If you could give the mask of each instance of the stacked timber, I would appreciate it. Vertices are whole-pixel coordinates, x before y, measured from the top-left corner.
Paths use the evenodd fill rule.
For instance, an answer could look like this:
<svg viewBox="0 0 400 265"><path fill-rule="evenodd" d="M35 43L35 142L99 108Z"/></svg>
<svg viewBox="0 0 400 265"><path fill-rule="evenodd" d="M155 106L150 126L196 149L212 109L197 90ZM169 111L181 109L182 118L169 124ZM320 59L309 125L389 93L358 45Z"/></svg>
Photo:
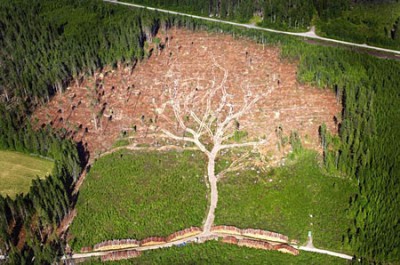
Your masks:
<svg viewBox="0 0 400 265"><path fill-rule="evenodd" d="M88 246L84 247L82 247L80 252L83 253L87 253L92 251L92 247Z"/></svg>
<svg viewBox="0 0 400 265"><path fill-rule="evenodd" d="M140 246L147 246L158 245L167 243L167 241L165 237L151 237L144 239L141 241L140 242Z"/></svg>
<svg viewBox="0 0 400 265"><path fill-rule="evenodd" d="M109 261L115 261L132 258L139 257L142 253L138 251L134 250L125 250L127 251L123 251L113 252L109 253L103 256L101 256L101 260L102 262Z"/></svg>
<svg viewBox="0 0 400 265"><path fill-rule="evenodd" d="M266 250L273 250L273 245L267 242L263 241L254 240L248 239L240 239L238 243L238 246L245 246L251 248L261 249Z"/></svg>
<svg viewBox="0 0 400 265"><path fill-rule="evenodd" d="M265 240L277 242L287 243L288 241L288 237L278 233L268 231L257 229L243 229L242 231L242 235L248 237Z"/></svg>
<svg viewBox="0 0 400 265"><path fill-rule="evenodd" d="M178 231L168 236L166 239L167 242L171 242L179 240L185 238L197 235L201 233L202 231L200 228L196 227L191 227L180 231Z"/></svg>
<svg viewBox="0 0 400 265"><path fill-rule="evenodd" d="M219 226L213 226L211 229L212 232L219 233L228 234L237 235L241 235L242 232L241 229L238 228L234 226L229 226L221 225Z"/></svg>
<svg viewBox="0 0 400 265"><path fill-rule="evenodd" d="M294 255L298 255L299 254L299 250L289 245L285 244L279 244L274 246L274 250L276 250L281 252L290 254Z"/></svg>
<svg viewBox="0 0 400 265"><path fill-rule="evenodd" d="M140 242L134 239L123 239L119 240L110 240L99 243L94 246L94 250L97 251L112 250L116 249L131 248L138 247Z"/></svg>
<svg viewBox="0 0 400 265"><path fill-rule="evenodd" d="M239 240L236 237L232 236L226 236L222 238L222 242L225 243L237 245Z"/></svg>

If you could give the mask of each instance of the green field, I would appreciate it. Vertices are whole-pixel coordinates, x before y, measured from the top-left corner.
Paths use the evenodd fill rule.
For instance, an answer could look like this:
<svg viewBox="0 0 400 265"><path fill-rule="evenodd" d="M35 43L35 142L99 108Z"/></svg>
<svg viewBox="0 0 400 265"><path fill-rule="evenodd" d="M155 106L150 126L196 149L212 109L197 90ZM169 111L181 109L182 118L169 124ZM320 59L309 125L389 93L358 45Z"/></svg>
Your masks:
<svg viewBox="0 0 400 265"><path fill-rule="evenodd" d="M87 177L80 191L77 206L78 214L73 223L70 230L73 237L71 241L72 247L78 252L82 246L92 245L105 240L127 238L141 239L151 236L166 236L173 232L192 226L201 226L206 213L207 206L205 178L206 170L204 157L199 152L168 152L162 153L158 152L150 153L122 150L99 159L94 165Z"/></svg>
<svg viewBox="0 0 400 265"><path fill-rule="evenodd" d="M143 265L150 264L213 264L230 265L236 264L240 265L249 264L254 265L258 264L269 265L267 264L275 265L286 264L284 265L307 264L322 264L326 265L335 264L350 264L345 260L328 256L306 252L302 252L297 256L293 256L288 254L284 254L277 251L270 251L254 249L225 244L213 241L209 241L203 244L192 244L181 247L175 247L164 249L153 250L144 252L140 257L126 260L111 262L107 262L107 264L119 264L117 265L139 264ZM83 263L88 265L103 264L99 261L94 260Z"/></svg>
<svg viewBox="0 0 400 265"><path fill-rule="evenodd" d="M318 34L322 36L326 36L339 39L361 43L366 43L372 45L398 49L400 49L400 2L381 3L370 3L354 4L351 9L343 12L341 16L324 21L325 22L319 21L317 25ZM395 37L391 36L391 31L395 26L396 20L398 21L397 32Z"/></svg>
<svg viewBox="0 0 400 265"><path fill-rule="evenodd" d="M279 168L272 169L268 172L261 171L258 175L257 170L242 171L238 176L235 172L220 181L219 186L219 204L216 210L215 224L234 225L241 228L259 228L283 233L293 239L298 239L302 244L306 241L308 231L312 231L314 244L317 247L345 251L349 248L341 246L342 235L346 232L350 221L345 214L350 195L356 191L355 183L347 179L327 176L322 173L318 164L316 154L310 151L304 151L291 161L287 161L287 165Z"/></svg>
<svg viewBox="0 0 400 265"><path fill-rule="evenodd" d="M8 195L11 197L15 197L16 194L21 193L27 193L30 187L32 179L38 177L42 178L50 174L51 174L54 164L54 163L48 160L24 154L18 152L4 151L0 151L0 184L0 195Z"/></svg>

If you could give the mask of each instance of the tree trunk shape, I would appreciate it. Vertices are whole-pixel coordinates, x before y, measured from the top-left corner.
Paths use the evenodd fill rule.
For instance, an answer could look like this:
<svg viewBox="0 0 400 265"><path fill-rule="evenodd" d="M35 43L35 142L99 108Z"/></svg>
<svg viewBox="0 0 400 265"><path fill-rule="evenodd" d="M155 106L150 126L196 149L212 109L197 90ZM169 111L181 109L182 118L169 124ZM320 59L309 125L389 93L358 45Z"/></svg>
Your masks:
<svg viewBox="0 0 400 265"><path fill-rule="evenodd" d="M215 215L215 210L217 206L218 199L217 180L216 176L215 175L215 159L216 155L214 154L210 154L209 157L208 165L207 169L208 175L208 179L210 186L210 204L208 213L204 226L203 232L206 234L210 233L211 229L212 224L213 226Z"/></svg>
<svg viewBox="0 0 400 265"><path fill-rule="evenodd" d="M234 109L233 102L228 101L231 97L226 90L225 84L228 77L228 71L217 63L214 57L213 59L215 67L221 70L223 74L223 78L219 85L213 83L204 94L200 94L195 90L185 91L185 87L181 86L177 78L172 82L164 92L168 100L158 104L153 99L154 110L158 117L163 117L168 121L172 120L164 113L167 105L171 106L176 124L176 133L165 128L156 129L161 133L159 137L195 144L208 158L207 172L210 189L210 195L209 206L207 216L203 226L203 235L209 235L215 218L215 210L217 206L218 198L217 182L219 177L223 177L224 173L238 167L237 162L231 164L228 168L221 172L216 176L215 171L215 160L220 150L244 147L255 147L265 144L266 139L255 142L233 143L223 144L233 136L234 132L234 121L240 120L241 117L251 110L256 103L261 97L265 97L273 91L273 86L262 95L253 95L246 87L241 86L243 97L242 104L238 103L239 108ZM202 137L209 137L213 146L212 150L208 150L202 141ZM184 123L188 121L187 116L195 123L189 127ZM172 68L169 68L173 77ZM195 113L198 109L203 111ZM169 123L173 126L173 122Z"/></svg>

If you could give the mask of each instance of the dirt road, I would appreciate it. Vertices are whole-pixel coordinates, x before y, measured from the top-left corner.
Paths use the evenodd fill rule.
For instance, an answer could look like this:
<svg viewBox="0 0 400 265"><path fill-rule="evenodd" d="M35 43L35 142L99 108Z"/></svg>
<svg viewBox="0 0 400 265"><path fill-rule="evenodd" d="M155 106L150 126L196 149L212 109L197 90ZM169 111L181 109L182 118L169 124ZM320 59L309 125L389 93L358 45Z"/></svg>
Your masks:
<svg viewBox="0 0 400 265"><path fill-rule="evenodd" d="M137 8L141 8L154 11L176 15L191 17L197 19L226 24L252 29L270 32L275 33L288 35L320 40L344 45L368 49L395 54L400 56L400 51L372 46L365 44L361 44L344 41L329 38L321 37L317 35L313 26L310 31L297 33L298 32L290 32L261 27L255 25L249 24L245 24L228 21L212 18L199 16L173 11L158 8L154 8L141 5L123 2L118 1L114 0L102 0L105 2L109 2L115 4L123 5Z"/></svg>

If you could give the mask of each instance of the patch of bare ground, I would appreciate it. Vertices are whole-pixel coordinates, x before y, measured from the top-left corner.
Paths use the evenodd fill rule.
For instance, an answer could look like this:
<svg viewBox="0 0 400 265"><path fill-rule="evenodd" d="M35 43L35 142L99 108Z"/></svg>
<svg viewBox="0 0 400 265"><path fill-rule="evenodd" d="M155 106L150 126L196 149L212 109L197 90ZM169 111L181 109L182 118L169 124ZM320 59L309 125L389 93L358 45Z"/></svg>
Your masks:
<svg viewBox="0 0 400 265"><path fill-rule="evenodd" d="M225 35L203 32L194 32L182 29L171 29L168 33L162 32L158 35L165 46L162 50L154 49L152 56L136 65L134 69L121 67L115 70L107 68L91 77L87 77L81 82L73 82L64 94L55 96L48 104L38 108L32 118L38 120L38 126L49 123L56 128L65 128L68 135L76 141L82 141L93 157L110 149L117 138L125 132L132 136L131 142L141 146L158 146L170 144L172 140L158 137L161 127L183 136L184 134L174 116L173 108L166 108L160 116L160 109L167 105L172 90L198 96L188 96L184 103L202 118L207 101L190 102L190 99L205 97L210 90L222 85L229 99L230 106L224 106L221 112L227 115L231 107L236 111L242 106L241 102L248 96L261 96L252 108L236 122L235 127L248 133L248 139L259 139L265 136L268 140L262 149L266 155L281 157L288 151L288 147L279 150L277 144L279 140L275 129L280 128L284 136L289 136L291 131L298 131L305 147L319 150L318 127L325 122L332 133L337 131L334 118L342 108L331 91L300 84L296 81L296 64L280 60L278 47L264 47L249 40L237 39ZM190 112L183 119L188 123L197 124ZM223 94L219 92L211 104L218 104Z"/></svg>

